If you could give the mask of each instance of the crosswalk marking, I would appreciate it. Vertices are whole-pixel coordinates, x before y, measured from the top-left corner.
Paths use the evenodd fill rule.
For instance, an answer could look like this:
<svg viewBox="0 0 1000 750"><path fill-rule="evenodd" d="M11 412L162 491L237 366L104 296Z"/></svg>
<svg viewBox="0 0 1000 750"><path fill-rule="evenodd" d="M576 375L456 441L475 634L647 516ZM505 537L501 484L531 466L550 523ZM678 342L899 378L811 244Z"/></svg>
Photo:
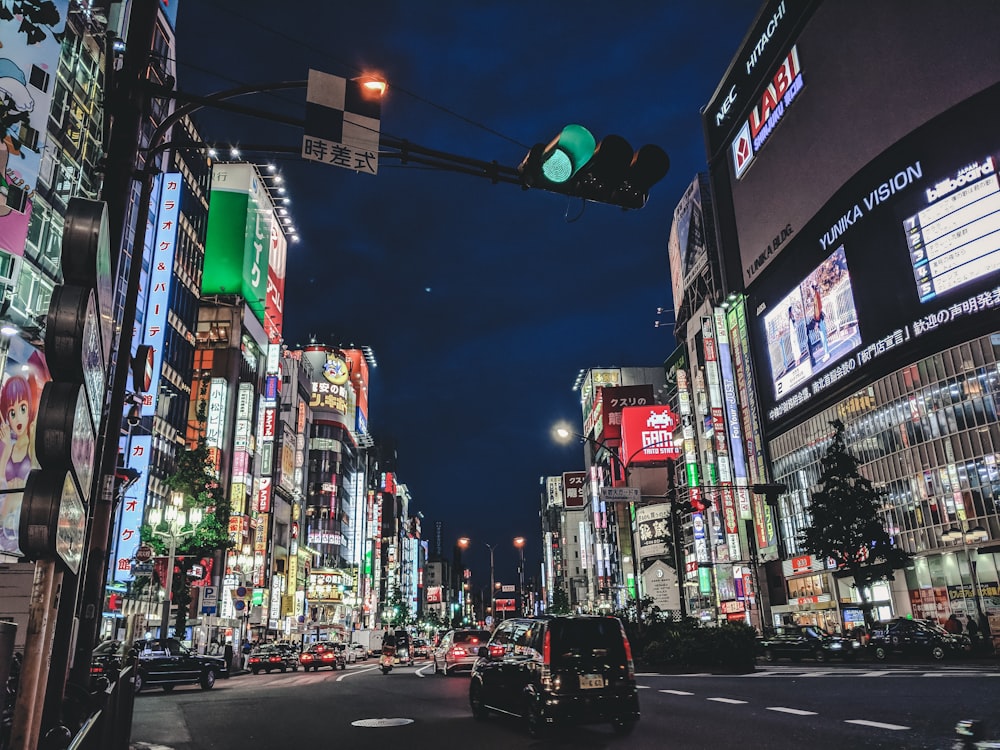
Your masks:
<svg viewBox="0 0 1000 750"><path fill-rule="evenodd" d="M734 705L742 705L747 703L747 701L735 699L720 697L712 697L705 700Z"/></svg>
<svg viewBox="0 0 1000 750"><path fill-rule="evenodd" d="M854 720L845 720L845 723L849 723L859 725L896 731L902 731L909 730L911 727L861 719Z"/></svg>

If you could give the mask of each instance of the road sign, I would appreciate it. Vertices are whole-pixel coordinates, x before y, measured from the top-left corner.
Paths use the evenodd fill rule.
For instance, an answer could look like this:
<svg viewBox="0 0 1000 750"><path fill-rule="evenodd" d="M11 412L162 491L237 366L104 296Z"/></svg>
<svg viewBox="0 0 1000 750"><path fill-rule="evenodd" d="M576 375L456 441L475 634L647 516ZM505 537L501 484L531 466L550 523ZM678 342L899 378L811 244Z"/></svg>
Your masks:
<svg viewBox="0 0 1000 750"><path fill-rule="evenodd" d="M201 612L204 614L216 614L218 603L218 588L215 586L206 586L202 588Z"/></svg>
<svg viewBox="0 0 1000 750"><path fill-rule="evenodd" d="M377 174L380 130L380 102L378 97L366 94L363 81L359 79L347 79L310 69L308 76L305 124L301 154L302 158L371 174Z"/></svg>
<svg viewBox="0 0 1000 750"><path fill-rule="evenodd" d="M501 588L501 592L507 593L512 592L514 592L516 588L515 585L502 585Z"/></svg>
<svg viewBox="0 0 1000 750"><path fill-rule="evenodd" d="M606 486L600 488L600 499L605 502L638 502L641 498L641 489L630 487L614 487Z"/></svg>

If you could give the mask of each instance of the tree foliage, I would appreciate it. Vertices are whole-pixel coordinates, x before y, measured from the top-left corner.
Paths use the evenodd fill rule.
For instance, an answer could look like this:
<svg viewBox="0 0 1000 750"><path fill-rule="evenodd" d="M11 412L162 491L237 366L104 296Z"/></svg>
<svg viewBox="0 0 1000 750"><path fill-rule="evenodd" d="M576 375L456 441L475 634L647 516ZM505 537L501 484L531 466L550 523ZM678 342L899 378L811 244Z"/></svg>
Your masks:
<svg viewBox="0 0 1000 750"><path fill-rule="evenodd" d="M179 493L183 497L181 509L185 511L196 508L202 510L202 519L192 532L177 543L175 570L172 582L172 600L177 608L175 632L182 635L186 627L188 608L192 599L188 573L205 558L214 559L216 553L231 547L228 530L231 508L220 485L204 437L200 437L195 447L181 449L176 458L175 471L164 480L171 493ZM143 525L140 532L143 543L152 546L157 555L168 555L168 543L161 537L154 535L151 525ZM203 400L199 402L197 414L200 423L204 423L207 413L207 404Z"/></svg>
<svg viewBox="0 0 1000 750"><path fill-rule="evenodd" d="M834 430L833 439L822 461L821 489L813 494L808 508L813 524L801 531L800 540L804 550L822 559L832 558L836 563L839 575L852 577L860 595L866 625L871 628L873 621L867 590L874 582L892 580L894 571L908 565L909 556L894 544L881 521L879 495L868 479L861 475L858 469L859 462L847 448L844 425L839 419L829 422Z"/></svg>
<svg viewBox="0 0 1000 750"><path fill-rule="evenodd" d="M552 602L547 608L547 613L555 615L564 614L568 614L572 611L567 591L560 587L556 587L553 591Z"/></svg>
<svg viewBox="0 0 1000 750"><path fill-rule="evenodd" d="M384 609L383 618L391 627L400 628L414 624L414 618L410 609L409 603L403 599L401 590L397 587L393 591L386 604Z"/></svg>

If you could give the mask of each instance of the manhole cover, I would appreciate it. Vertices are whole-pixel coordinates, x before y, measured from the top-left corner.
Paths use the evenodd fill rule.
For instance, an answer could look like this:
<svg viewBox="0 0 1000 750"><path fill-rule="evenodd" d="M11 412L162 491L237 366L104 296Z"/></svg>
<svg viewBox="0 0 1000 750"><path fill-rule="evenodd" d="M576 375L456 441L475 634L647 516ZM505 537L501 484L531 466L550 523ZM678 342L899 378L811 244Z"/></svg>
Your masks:
<svg viewBox="0 0 1000 750"><path fill-rule="evenodd" d="M413 719L403 718L375 718L371 719L365 719L352 722L352 726L360 727L373 728L400 726L413 723Z"/></svg>

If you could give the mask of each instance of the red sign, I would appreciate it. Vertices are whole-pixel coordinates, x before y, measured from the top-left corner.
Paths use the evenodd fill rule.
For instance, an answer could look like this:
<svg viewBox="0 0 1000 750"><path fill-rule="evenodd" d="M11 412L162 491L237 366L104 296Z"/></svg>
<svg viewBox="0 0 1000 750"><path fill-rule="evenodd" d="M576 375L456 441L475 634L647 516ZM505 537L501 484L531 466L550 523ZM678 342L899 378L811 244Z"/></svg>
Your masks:
<svg viewBox="0 0 1000 750"><path fill-rule="evenodd" d="M682 449L673 443L673 437L677 424L677 418L668 405L627 407L622 410L622 451L625 465L661 463L679 458Z"/></svg>
<svg viewBox="0 0 1000 750"><path fill-rule="evenodd" d="M641 385L614 387L605 387L601 390L600 399L602 403L602 412L604 423L603 436L604 440L621 438L621 427L622 411L625 407L640 406L647 406L654 403L653 385Z"/></svg>
<svg viewBox="0 0 1000 750"><path fill-rule="evenodd" d="M495 599L495 611L501 612L502 611L507 611L512 612L516 609L515 605L516 599Z"/></svg>
<svg viewBox="0 0 1000 750"><path fill-rule="evenodd" d="M798 573L812 570L813 562L813 558L809 555L805 555L792 558L791 561L792 573Z"/></svg>
<svg viewBox="0 0 1000 750"><path fill-rule="evenodd" d="M564 496L564 503L566 508L582 508L586 503L586 496L584 490L586 483L587 476L586 472L569 472L563 474Z"/></svg>
<svg viewBox="0 0 1000 750"><path fill-rule="evenodd" d="M261 477L259 480L257 498L257 509L259 513L266 513L270 512L271 491L271 477Z"/></svg>
<svg viewBox="0 0 1000 750"><path fill-rule="evenodd" d="M441 603L441 586L431 586L427 588L426 599L426 603L430 604L435 603Z"/></svg>

